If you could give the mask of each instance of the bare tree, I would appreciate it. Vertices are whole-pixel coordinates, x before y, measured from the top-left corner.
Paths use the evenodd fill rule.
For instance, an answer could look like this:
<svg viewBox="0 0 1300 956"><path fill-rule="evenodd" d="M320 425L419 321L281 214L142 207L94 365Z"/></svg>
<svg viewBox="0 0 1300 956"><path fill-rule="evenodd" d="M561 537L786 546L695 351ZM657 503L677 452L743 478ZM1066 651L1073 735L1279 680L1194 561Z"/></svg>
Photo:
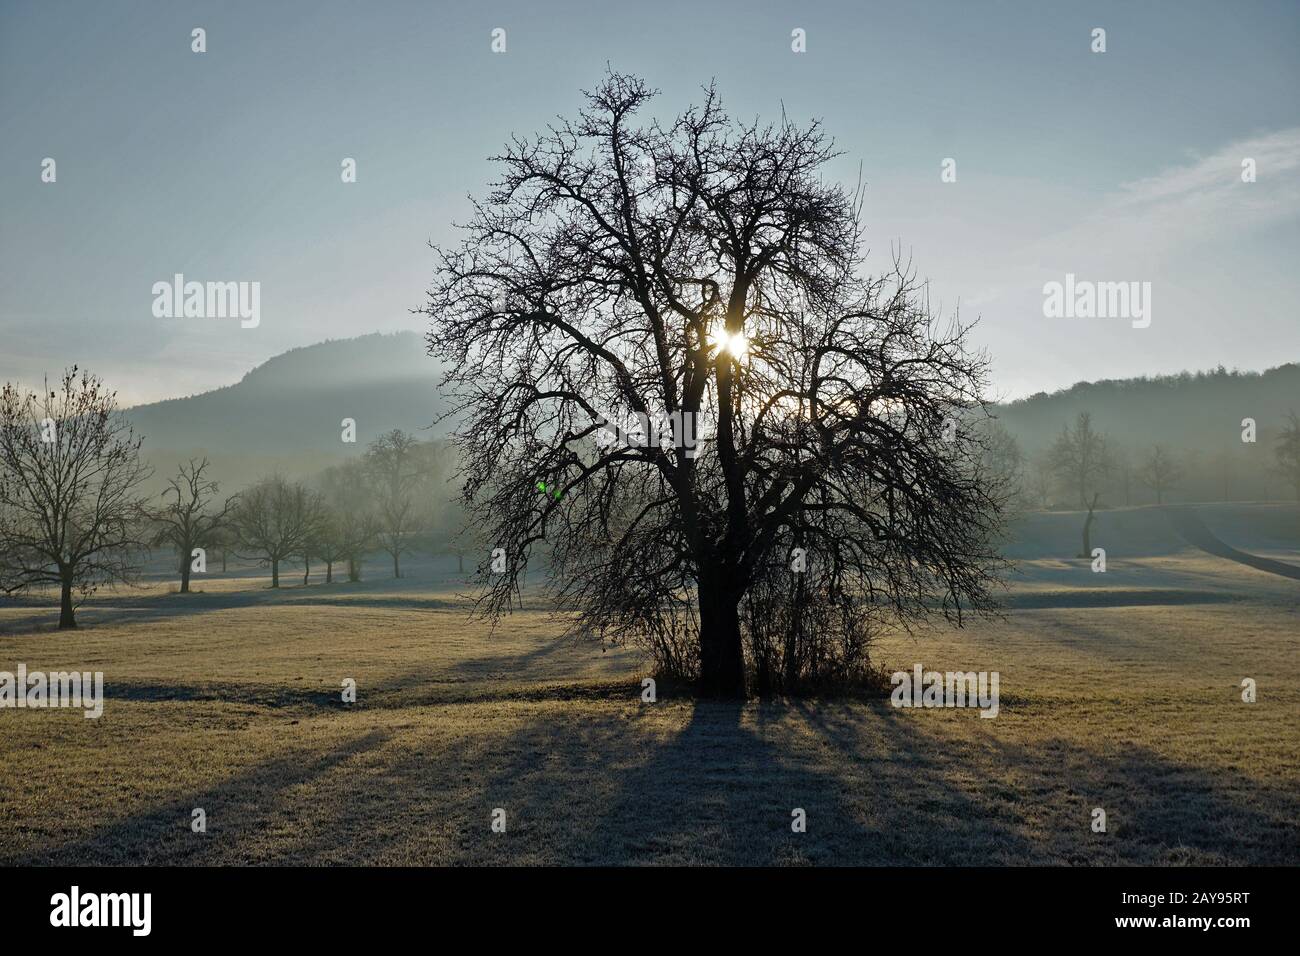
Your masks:
<svg viewBox="0 0 1300 956"><path fill-rule="evenodd" d="M1073 427L1066 425L1049 452L1051 467L1063 485L1076 491L1081 507L1089 508L1089 495L1099 491L1099 486L1113 469L1113 457L1106 436L1093 429L1090 412L1080 412Z"/></svg>
<svg viewBox="0 0 1300 956"><path fill-rule="evenodd" d="M1034 455L1031 461L1028 473L1029 481L1029 486L1039 508L1046 509L1052 505L1053 497L1053 490L1056 479L1050 463L1050 457L1045 451Z"/></svg>
<svg viewBox="0 0 1300 956"><path fill-rule="evenodd" d="M1080 557L1091 557L1090 531L1100 494L1098 487L1114 469L1114 454L1105 436L1093 429L1090 412L1079 412L1073 430L1067 424L1047 454L1050 465L1062 485L1077 492L1081 505L1087 512L1082 531L1083 547Z"/></svg>
<svg viewBox="0 0 1300 956"><path fill-rule="evenodd" d="M331 582L333 563L347 561L348 579L353 582L359 581L363 556L373 547L378 533L378 525L371 490L368 486L366 468L361 462L351 461L325 470L320 480L327 516L319 539L318 552L327 563L327 583Z"/></svg>
<svg viewBox="0 0 1300 956"><path fill-rule="evenodd" d="M139 459L141 441L117 409L115 393L106 390L101 380L74 367L65 372L56 391L46 383L40 395L7 383L0 394L0 587L7 593L50 585L61 589L59 629L76 628L75 607L102 585L130 581L138 570L137 558L143 547L139 514L145 500L136 493L151 472Z"/></svg>
<svg viewBox="0 0 1300 956"><path fill-rule="evenodd" d="M240 548L247 556L269 566L272 572L272 588L279 588L279 563L302 552L304 545L316 532L321 514L320 496L297 483L290 483L278 476L264 479L242 493L232 513L232 524L238 537Z"/></svg>
<svg viewBox="0 0 1300 956"><path fill-rule="evenodd" d="M238 496L227 498L218 511L213 506L219 491L218 484L204 476L210 462L205 458L200 461L193 459L178 466L178 473L168 481L168 486L162 494L163 507L150 513L150 517L157 527L152 544L170 544L179 555L180 593L189 593L193 554L196 548L210 549L220 544L219 533L228 522Z"/></svg>
<svg viewBox="0 0 1300 956"><path fill-rule="evenodd" d="M364 460L370 474L377 505L377 538L380 545L392 558L394 577L401 578L400 556L411 549L411 535L422 527L422 510L416 507L415 491L429 473L425 450L415 438L398 429L382 435L368 446Z"/></svg>
<svg viewBox="0 0 1300 956"><path fill-rule="evenodd" d="M231 549L237 546L238 542L237 536L229 521L230 516L228 515L228 520L214 529L211 534L212 547L219 554L221 573L226 573L228 566L228 556Z"/></svg>
<svg viewBox="0 0 1300 956"><path fill-rule="evenodd" d="M438 275L428 295L429 349L449 369L443 381L461 418L463 502L505 565L499 574L484 556L482 609L494 617L511 607L530 557L544 541L550 548L552 598L577 611L575 631L648 642L661 666L698 675L702 693L726 697L746 693L745 645L770 649L766 679L847 677L862 666L871 629L885 620L905 624L937 607L959 621L964 610L990 606L987 584L997 559L989 545L1000 509L980 470L978 440L966 430L945 441L944 421L982 403L986 362L966 352L966 327L936 320L909 267L897 260L886 276L864 277L859 193L826 180L835 151L818 124L736 125L724 113L714 90L668 125L636 119L654 93L638 78L609 74L578 116L534 138L514 138L499 159L503 175L486 201L478 203L463 246L438 251ZM621 429L612 442L602 421L632 414L668 419L653 442ZM796 548L810 559L793 571Z"/></svg>
<svg viewBox="0 0 1300 956"><path fill-rule="evenodd" d="M1007 504L1018 510L1023 507L1028 496L1026 486L1026 458L1017 438L993 417L980 422L981 463L992 487Z"/></svg>
<svg viewBox="0 0 1300 956"><path fill-rule="evenodd" d="M1175 456L1161 444L1157 443L1148 451L1137 472L1137 476L1144 484L1155 492L1158 504L1163 504L1163 495L1177 485L1185 472Z"/></svg>
<svg viewBox="0 0 1300 956"><path fill-rule="evenodd" d="M1293 486L1298 501L1300 501L1300 415L1293 411L1288 414L1286 423L1282 427L1277 437L1274 450L1275 462L1275 471Z"/></svg>

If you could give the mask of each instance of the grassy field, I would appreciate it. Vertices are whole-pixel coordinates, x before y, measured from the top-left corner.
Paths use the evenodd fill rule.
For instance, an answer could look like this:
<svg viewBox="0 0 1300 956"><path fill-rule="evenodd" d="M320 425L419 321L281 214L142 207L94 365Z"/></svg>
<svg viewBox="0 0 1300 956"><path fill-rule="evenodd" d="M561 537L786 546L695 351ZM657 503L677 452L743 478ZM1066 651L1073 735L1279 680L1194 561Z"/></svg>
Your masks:
<svg viewBox="0 0 1300 956"><path fill-rule="evenodd" d="M973 710L892 709L887 700L700 703L680 698L641 703L642 663L633 651L557 642L558 625L536 609L517 613L491 635L445 575L417 565L406 581L385 581L378 561L371 582L268 589L249 573L204 578L201 593L180 596L169 581L101 596L81 610L81 631L59 633L49 607L0 605L0 670L103 670L108 700L101 720L85 720L79 711L0 710L0 864L550 864L554 863L935 864L1300 864L1300 583L1187 548L1153 546L1131 529L1107 537L1114 550L1106 575L1070 557L1024 558L1009 582L1006 619L883 639L875 654L889 669L999 670L1002 711L990 721ZM1242 678L1257 680L1258 702L1241 702ZM345 677L359 685L356 705L339 700ZM807 812L807 833L791 833L791 809ZM191 810L206 810L207 833L191 832ZM493 808L506 810L507 832L489 830ZM1107 811L1107 833L1090 829L1095 807ZM1019 547L1045 551L1033 527Z"/></svg>

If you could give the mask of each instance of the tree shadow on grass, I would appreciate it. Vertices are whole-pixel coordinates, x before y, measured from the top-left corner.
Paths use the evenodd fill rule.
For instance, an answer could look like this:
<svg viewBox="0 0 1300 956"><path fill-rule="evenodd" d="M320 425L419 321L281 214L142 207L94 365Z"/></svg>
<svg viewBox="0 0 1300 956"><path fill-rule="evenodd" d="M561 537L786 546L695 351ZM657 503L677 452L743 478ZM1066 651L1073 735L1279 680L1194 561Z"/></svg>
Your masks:
<svg viewBox="0 0 1300 956"><path fill-rule="evenodd" d="M968 711L895 710L886 703L815 701L760 703L665 702L643 706L629 687L628 697L578 709L555 700L527 703L522 711L455 707L433 722L419 709L389 712L384 725L324 755L298 748L206 788L135 813L25 863L649 864L773 865L1248 864L1300 862L1296 825L1300 800L1283 779L1275 784L1232 778L1140 748L1051 737L1026 743L1006 739L1018 731ZM201 806L208 812L209 832L201 837L189 831L190 811ZM1091 809L1107 809L1108 833L1091 832ZM806 811L807 833L791 831L793 809ZM506 833L490 829L495 808L505 810Z"/></svg>
<svg viewBox="0 0 1300 956"><path fill-rule="evenodd" d="M382 744L389 737L388 731L376 730L357 736L338 749L322 755L291 753L260 763L209 788L187 794L104 825L85 838L51 848L35 856L27 855L21 863L44 865L201 865L214 862L245 865L276 862L256 849L262 831L274 817L295 813L286 793L291 789L318 780L348 761ZM193 809L202 808L206 813L207 833L194 833L191 828Z"/></svg>
<svg viewBox="0 0 1300 956"><path fill-rule="evenodd" d="M789 705L695 702L684 728L635 707L569 722L560 714L532 721L486 746L477 759L436 767L411 760L392 770L404 791L436 791L438 777L459 779L464 822L453 829L448 863L703 864L709 865L986 863L990 845L1024 853L1029 848L1013 819L992 819L964 846L935 846L935 835L907 833L907 824L932 827L940 816L955 823L980 815L973 796L938 779L944 759L929 754L928 741L904 722L895 723L860 705L854 707L878 732L873 754L849 751L810 724L804 711ZM494 807L506 810L507 833L492 834L488 824ZM806 833L792 830L795 809L804 811ZM362 859L379 849L358 846ZM889 812L910 805L911 815Z"/></svg>
<svg viewBox="0 0 1300 956"><path fill-rule="evenodd" d="M199 583L191 593L154 593L123 588L94 595L77 609L76 618L80 628L141 624L156 620L220 611L267 607L404 610L411 611L448 610L467 610L466 603L449 594L442 596L422 596L403 589L389 593L382 587L365 582L335 582L328 585L315 582L309 585L293 584L276 589L254 585L238 590L205 592ZM42 598L31 596L0 601L0 623L0 634L57 631L59 615L57 595ZM12 613L19 608L27 613Z"/></svg>
<svg viewBox="0 0 1300 956"><path fill-rule="evenodd" d="M1094 748L1080 748L1077 743L1055 738L1043 741L1030 750L1022 746L993 740L987 749L992 763L1015 768L1008 785L1039 808L1035 841L1041 862L1119 865L1296 865L1300 860L1300 795L1283 781L1262 783L1247 776L1225 773L1170 758L1144 746L1099 741ZM1098 808L1106 812L1106 832L1093 832L1093 811Z"/></svg>
<svg viewBox="0 0 1300 956"><path fill-rule="evenodd" d="M887 706L877 709L894 744L905 743L894 756L879 763L871 791L896 797L883 807L888 833L916 836L900 848L900 862L977 864L1236 865L1289 864L1300 862L1300 797L1284 785L1263 785L1244 777L1225 777L1200 766L1174 760L1139 745L1117 749L1103 740L1083 748L1077 741L1050 738L1027 745L1002 739L990 720L986 724L973 713L959 715L988 730L973 739L968 734L955 745L951 735L921 732L932 711L899 711ZM837 717L840 712L806 709L809 717L848 755L872 757L876 749L858 722ZM898 800L911 776L929 782L911 801ZM1107 811L1107 833L1092 832L1092 812L1097 806ZM944 823L942 846L929 848L936 813ZM965 796L953 802L953 790L961 790Z"/></svg>

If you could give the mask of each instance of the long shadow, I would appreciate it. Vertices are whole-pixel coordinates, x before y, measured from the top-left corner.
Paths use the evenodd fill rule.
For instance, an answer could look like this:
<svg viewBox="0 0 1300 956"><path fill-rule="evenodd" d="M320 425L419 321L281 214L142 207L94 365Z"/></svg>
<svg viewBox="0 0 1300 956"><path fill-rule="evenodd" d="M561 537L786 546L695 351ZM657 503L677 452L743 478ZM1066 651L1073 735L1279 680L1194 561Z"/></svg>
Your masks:
<svg viewBox="0 0 1300 956"><path fill-rule="evenodd" d="M791 710L783 703L696 702L688 726L621 777L607 809L598 816L578 851L590 862L644 864L689 862L716 865L814 864L843 862L841 848L877 846L883 835L864 821L840 777L820 762L809 761L805 749L782 746L775 729L786 725ZM806 832L793 832L794 811L802 809Z"/></svg>
<svg viewBox="0 0 1300 956"><path fill-rule="evenodd" d="M1029 746L1001 740L991 725L970 714L989 733L956 749L938 739L907 732L929 718L926 712L883 709L893 737L907 739L912 762L920 762L934 780L961 787L971 796L945 836L947 862L1033 864L1179 864L1189 862L1230 865L1295 864L1300 858L1300 832L1294 822L1300 814L1300 797L1283 786L1263 789L1244 778L1222 778L1206 768L1175 761L1144 747L1117 747L1101 738L1095 747L1081 748L1077 743L1052 738ZM809 715L848 752L860 751L864 745L860 727L813 712ZM1091 828L1093 807L1107 810L1107 834L1095 834ZM1018 821L1009 841L1005 830L989 842L998 822L1007 823ZM892 828L896 831L919 830L908 823L906 806ZM884 785L897 794L902 782L884 777ZM1261 807L1261 796L1271 801L1271 808Z"/></svg>
<svg viewBox="0 0 1300 956"><path fill-rule="evenodd" d="M339 690L309 690L276 684L202 682L198 683L183 683L172 681L114 680L104 683L104 698L108 700L147 701L212 701L224 703L274 707L310 707L326 709L345 709Z"/></svg>
<svg viewBox="0 0 1300 956"><path fill-rule="evenodd" d="M292 752L261 763L212 786L133 813L75 841L22 854L0 848L0 863L437 863L960 865L1141 863L1296 864L1300 859L1296 825L1300 799L1284 781L1266 785L1167 758L1146 748L1055 739L1008 743L993 721L966 714L895 710L886 703L802 702L766 704L678 703L569 711L542 704L517 726L508 717L489 733L430 724L408 737L374 730L325 755ZM209 834L190 833L189 812L200 805L209 813ZM1108 811L1108 834L1092 833L1090 810L1098 805ZM507 833L490 832L491 811L499 807L507 813ZM791 810L806 811L807 833L791 832ZM684 726L660 707L692 708ZM312 802L304 807L289 792L306 788ZM954 719L975 721L976 732L953 725Z"/></svg>
<svg viewBox="0 0 1300 956"><path fill-rule="evenodd" d="M287 790L320 778L338 766L382 744L389 736L386 731L376 730L356 737L338 750L313 758L297 753L265 761L204 790L192 792L113 821L83 839L50 848L43 843L23 854L22 860L0 860L7 865L18 863L42 865L147 865L155 861L181 865L201 865L218 856L225 862L263 864L272 862L254 849L261 831L283 807ZM205 809L208 831L200 835L191 831L192 809ZM244 844L247 851L240 859L230 859L230 844Z"/></svg>
<svg viewBox="0 0 1300 956"><path fill-rule="evenodd" d="M1211 592L1186 589L1125 589L1098 586L1094 589L1014 592L1000 602L1009 609L1052 609L1192 605L1229 603L1250 599L1245 595L1239 595L1229 592Z"/></svg>
<svg viewBox="0 0 1300 956"><path fill-rule="evenodd" d="M317 584L276 589L256 586L235 591L150 594L125 590L95 597L77 611L77 622L84 627L106 624L130 624L183 615L272 606L283 607L307 607L370 608L419 611L436 610L466 610L464 602L446 598L414 596L404 592L386 596L373 593L369 584L336 583L331 585ZM41 602L29 597L18 601L10 599L9 607L30 609L31 613L20 616L9 614L0 617L0 633L36 630L55 630L58 620L57 603Z"/></svg>
<svg viewBox="0 0 1300 956"><path fill-rule="evenodd" d="M565 655L592 649L578 640L555 637L538 641L532 649L516 654L501 656L468 658L456 661L447 669L452 673L471 679L481 680L497 678L516 678L519 673L532 673L535 666L548 664ZM573 662L578 670L585 668L587 662L575 657ZM491 649L491 639L486 639L484 649Z"/></svg>
<svg viewBox="0 0 1300 956"><path fill-rule="evenodd" d="M849 749L839 734L822 730L823 746L811 747L801 738L815 722L806 718L817 711L781 704L698 703L685 727L663 739L648 711L576 722L538 720L509 738L510 753L493 752L495 772L473 790L474 816L485 822L493 806L507 809L513 829L507 839L492 840L478 827L457 845L460 859L507 863L553 861L601 865L684 863L719 865L988 863L995 852L1029 855L1032 847L1018 831L1017 819L986 819L979 829L962 830L981 811L975 796L942 780L949 761L912 723L882 718L877 707L846 704L858 718L857 731L877 741L872 754ZM951 822L951 834L921 833L938 819ZM792 830L795 809L804 810L807 831ZM583 781L577 792L563 790L563 782Z"/></svg>
<svg viewBox="0 0 1300 956"><path fill-rule="evenodd" d="M1029 863L1133 865L1297 865L1300 861L1300 795L1283 783L1261 785L1244 776L1219 775L1203 767L1182 763L1143 746L1116 746L1099 739L1097 749L1083 750L1066 740L1046 740L1032 749L992 740L990 750L998 764L1016 769L1019 793L1048 809L1038 828L1036 855ZM1106 833L1092 832L1092 810L1099 807L1106 811Z"/></svg>
<svg viewBox="0 0 1300 956"><path fill-rule="evenodd" d="M400 710L415 707L450 706L471 703L570 701L627 701L640 692L639 682L623 679L511 683L499 686L419 673L361 686L356 704L343 704L340 689L316 690L277 684L242 682L236 683L117 680L104 684L104 699L144 702L171 701L204 701L277 708L308 708L324 710Z"/></svg>

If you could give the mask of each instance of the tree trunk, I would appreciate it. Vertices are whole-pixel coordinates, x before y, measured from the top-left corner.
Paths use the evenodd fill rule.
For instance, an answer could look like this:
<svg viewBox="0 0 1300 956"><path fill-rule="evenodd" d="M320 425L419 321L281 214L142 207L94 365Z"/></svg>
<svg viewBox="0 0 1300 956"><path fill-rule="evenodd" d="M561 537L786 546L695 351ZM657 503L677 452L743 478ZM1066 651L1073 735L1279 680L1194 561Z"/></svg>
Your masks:
<svg viewBox="0 0 1300 956"><path fill-rule="evenodd" d="M61 606L59 626L60 630L77 628L72 601L72 575L66 572L62 575L61 586Z"/></svg>
<svg viewBox="0 0 1300 956"><path fill-rule="evenodd" d="M333 560L327 561L327 565L326 584L332 584L332 570Z"/></svg>
<svg viewBox="0 0 1300 956"><path fill-rule="evenodd" d="M463 553L457 552L458 564L458 572L462 574L464 573L463 557L464 557Z"/></svg>
<svg viewBox="0 0 1300 956"><path fill-rule="evenodd" d="M221 553L221 569L223 574L227 572L227 553L225 548L222 548Z"/></svg>
<svg viewBox="0 0 1300 956"><path fill-rule="evenodd" d="M277 558L271 561L272 571L272 588L279 588L279 562Z"/></svg>
<svg viewBox="0 0 1300 956"><path fill-rule="evenodd" d="M189 593L190 589L191 565L191 561L183 557L180 569L181 580L180 587L180 593Z"/></svg>
<svg viewBox="0 0 1300 956"><path fill-rule="evenodd" d="M349 558L348 565L348 573L349 581L354 583L360 581L360 562L355 558Z"/></svg>
<svg viewBox="0 0 1300 956"><path fill-rule="evenodd" d="M309 555L304 554L303 558L304 560L305 570L303 584L305 586L309 583L310 567L310 560Z"/></svg>
<svg viewBox="0 0 1300 956"><path fill-rule="evenodd" d="M1079 557L1086 558L1091 558L1090 534L1090 530L1094 515L1095 506L1099 495L1095 494L1091 503L1088 507L1088 513L1083 528L1083 552Z"/></svg>
<svg viewBox="0 0 1300 956"><path fill-rule="evenodd" d="M401 578L399 558L399 552L392 552L394 572L394 578Z"/></svg>
<svg viewBox="0 0 1300 956"><path fill-rule="evenodd" d="M702 696L716 698L745 698L745 685L743 651L738 608L739 600L731 590L715 580L703 579L699 583L700 625L700 691Z"/></svg>

